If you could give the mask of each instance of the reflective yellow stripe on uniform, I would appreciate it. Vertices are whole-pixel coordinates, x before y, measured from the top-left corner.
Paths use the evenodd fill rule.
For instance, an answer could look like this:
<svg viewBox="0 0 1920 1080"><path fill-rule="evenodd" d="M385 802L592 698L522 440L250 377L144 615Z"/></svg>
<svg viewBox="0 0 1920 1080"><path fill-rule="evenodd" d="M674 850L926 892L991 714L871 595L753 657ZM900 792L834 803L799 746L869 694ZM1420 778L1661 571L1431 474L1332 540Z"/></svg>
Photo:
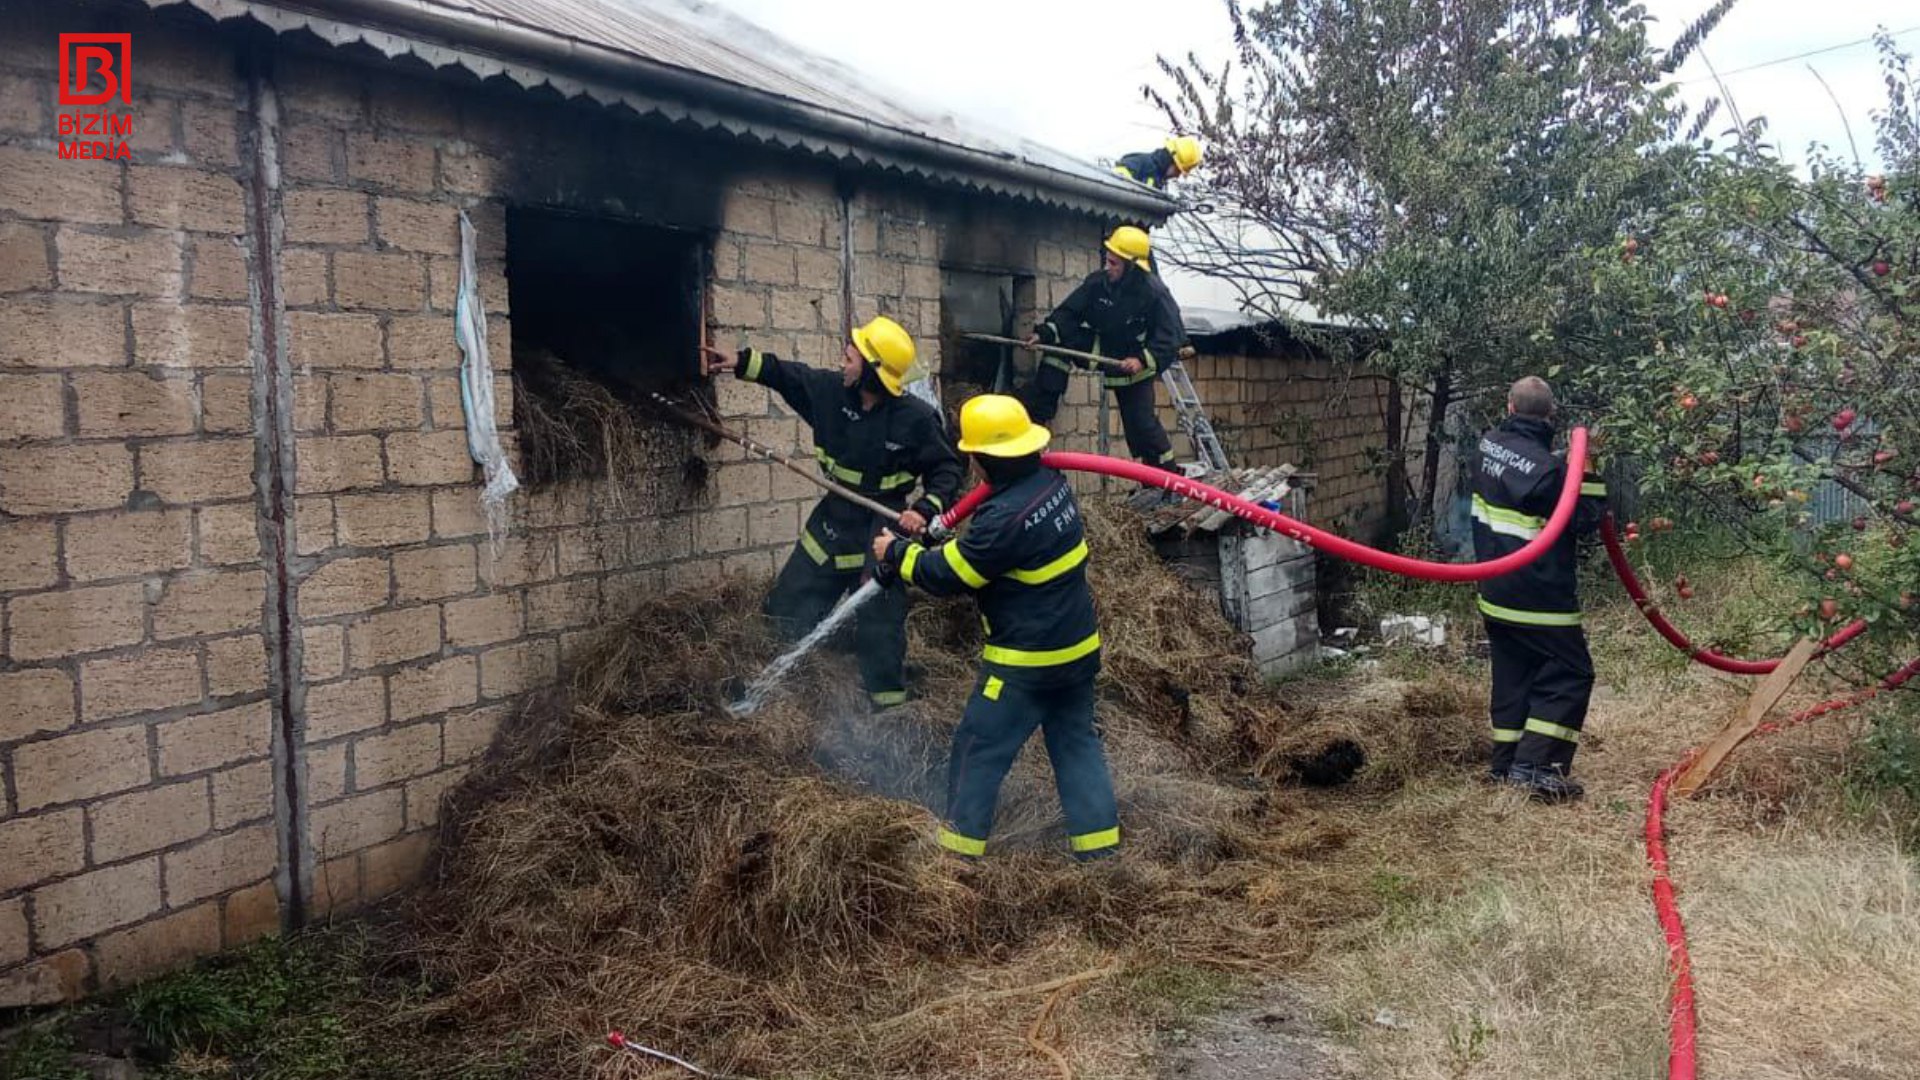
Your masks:
<svg viewBox="0 0 1920 1080"><path fill-rule="evenodd" d="M1100 647L1100 637L1097 631L1080 642L1063 648L1048 650L1026 650L994 645L986 645L982 654L984 661L1019 667L1040 667L1061 665L1075 661L1092 653Z"/></svg>
<svg viewBox="0 0 1920 1080"><path fill-rule="evenodd" d="M800 541L802 548L816 564L824 565L829 557L824 548L810 532L803 531Z"/></svg>
<svg viewBox="0 0 1920 1080"><path fill-rule="evenodd" d="M907 690L892 690L873 692L869 695L871 703L876 706L887 707L903 704L908 700Z"/></svg>
<svg viewBox="0 0 1920 1080"><path fill-rule="evenodd" d="M1066 574L1086 561L1089 553L1086 543L1083 539L1073 549L1042 566L1031 570L1017 569L1009 571L1007 576L1018 582L1031 585L1042 584Z"/></svg>
<svg viewBox="0 0 1920 1080"><path fill-rule="evenodd" d="M742 377L749 381L758 381L763 365L763 356L756 348L748 351L748 358Z"/></svg>
<svg viewBox="0 0 1920 1080"><path fill-rule="evenodd" d="M925 549L917 544L909 544L901 562L900 572L901 578L909 583L914 583L914 574L919 558Z"/></svg>
<svg viewBox="0 0 1920 1080"><path fill-rule="evenodd" d="M961 580L971 587L976 589L984 587L988 580L971 565L960 551L958 543L948 543L941 548L948 565Z"/></svg>
<svg viewBox="0 0 1920 1080"><path fill-rule="evenodd" d="M982 687L982 696L990 701L999 701L1004 684L1003 680L996 676L989 676Z"/></svg>
<svg viewBox="0 0 1920 1080"><path fill-rule="evenodd" d="M865 558L862 553L843 554L830 556L818 539L807 531L803 531L800 541L801 546L815 563L824 566L831 560L835 570L859 570L864 566Z"/></svg>
<svg viewBox="0 0 1920 1080"><path fill-rule="evenodd" d="M1529 540L1539 535L1548 519L1489 504L1479 493L1472 496L1471 516L1496 533Z"/></svg>
<svg viewBox="0 0 1920 1080"><path fill-rule="evenodd" d="M967 837L953 832L943 827L938 832L937 836L940 846L956 853L968 856L983 856L987 845L984 840Z"/></svg>
<svg viewBox="0 0 1920 1080"><path fill-rule="evenodd" d="M1120 842L1120 829L1116 826L1111 828L1095 832L1070 836L1071 850L1077 853L1095 851L1117 846Z"/></svg>
<svg viewBox="0 0 1920 1080"><path fill-rule="evenodd" d="M1573 743L1579 742L1579 730L1538 718L1529 717L1525 723L1525 731Z"/></svg>
<svg viewBox="0 0 1920 1080"><path fill-rule="evenodd" d="M823 448L816 446L815 457L823 472L832 478L856 487L865 484L866 474L843 466ZM878 490L888 492L913 486L916 478L912 472L900 472L881 477L877 485Z"/></svg>
<svg viewBox="0 0 1920 1080"><path fill-rule="evenodd" d="M1505 743L1518 742L1522 739L1523 731L1516 729L1496 728L1492 729L1492 741L1496 743Z"/></svg>
<svg viewBox="0 0 1920 1080"><path fill-rule="evenodd" d="M1492 603L1481 596L1478 600L1479 610L1486 616L1505 622L1527 625L1548 626L1578 626L1582 624L1581 612L1538 612L1513 609Z"/></svg>
<svg viewBox="0 0 1920 1080"><path fill-rule="evenodd" d="M1606 485L1601 482L1582 482L1579 493L1583 496L1590 496L1605 497L1607 493Z"/></svg>
<svg viewBox="0 0 1920 1080"><path fill-rule="evenodd" d="M823 471L833 478L858 487L863 481L863 474L855 470L848 469L842 466L823 448L816 446L815 456Z"/></svg>

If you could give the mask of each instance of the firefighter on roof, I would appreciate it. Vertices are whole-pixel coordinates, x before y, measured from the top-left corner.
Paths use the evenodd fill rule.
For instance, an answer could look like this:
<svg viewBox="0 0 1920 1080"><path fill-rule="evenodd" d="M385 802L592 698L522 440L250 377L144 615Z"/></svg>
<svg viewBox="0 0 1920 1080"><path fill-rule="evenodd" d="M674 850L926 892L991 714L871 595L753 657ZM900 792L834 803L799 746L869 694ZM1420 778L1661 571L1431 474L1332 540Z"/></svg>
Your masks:
<svg viewBox="0 0 1920 1080"><path fill-rule="evenodd" d="M1170 181L1193 171L1201 163L1202 151L1198 140L1191 136L1173 136L1159 149L1126 154L1119 159L1114 168L1116 173L1152 188L1164 190Z"/></svg>

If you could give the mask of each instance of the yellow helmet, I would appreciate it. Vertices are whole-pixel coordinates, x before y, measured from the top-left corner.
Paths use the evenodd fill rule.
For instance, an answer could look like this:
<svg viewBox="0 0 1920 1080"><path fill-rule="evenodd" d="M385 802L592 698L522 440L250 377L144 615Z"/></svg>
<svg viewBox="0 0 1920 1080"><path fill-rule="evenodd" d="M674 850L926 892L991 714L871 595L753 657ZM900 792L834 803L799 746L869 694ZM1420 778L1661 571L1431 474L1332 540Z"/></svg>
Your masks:
<svg viewBox="0 0 1920 1080"><path fill-rule="evenodd" d="M1007 395L983 394L969 399L961 408L959 449L964 452L1007 458L1021 457L1038 452L1050 442L1050 432L1044 427L1032 422L1023 404L1016 398Z"/></svg>
<svg viewBox="0 0 1920 1080"><path fill-rule="evenodd" d="M1165 147L1172 157L1176 167L1181 174L1189 173L1200 164L1202 157L1201 147L1197 139L1191 136L1174 136L1167 140Z"/></svg>
<svg viewBox="0 0 1920 1080"><path fill-rule="evenodd" d="M916 349L911 337L899 323L885 316L878 316L862 326L856 327L850 333L851 340L858 352L877 369L877 375L889 392L896 396L903 393L905 385L916 380Z"/></svg>
<svg viewBox="0 0 1920 1080"><path fill-rule="evenodd" d="M1147 232L1135 226L1124 225L1115 229L1104 243L1105 248L1116 255L1133 262L1143 270L1151 270L1149 259L1151 244Z"/></svg>

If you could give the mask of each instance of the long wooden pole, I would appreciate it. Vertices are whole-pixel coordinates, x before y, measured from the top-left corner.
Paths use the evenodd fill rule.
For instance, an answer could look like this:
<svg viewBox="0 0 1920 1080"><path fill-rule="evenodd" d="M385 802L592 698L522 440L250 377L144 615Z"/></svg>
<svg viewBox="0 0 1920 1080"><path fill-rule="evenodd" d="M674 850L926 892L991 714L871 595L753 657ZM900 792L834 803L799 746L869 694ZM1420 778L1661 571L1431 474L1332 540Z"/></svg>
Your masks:
<svg viewBox="0 0 1920 1080"><path fill-rule="evenodd" d="M1009 346L1081 360L1111 369L1119 369L1123 366L1122 361L1090 353L1058 346L1027 342L1022 339L972 332L960 335L965 338L989 343Z"/></svg>
<svg viewBox="0 0 1920 1080"><path fill-rule="evenodd" d="M689 412L660 394L651 392L650 397L657 406L679 421L741 446L782 466L833 494L895 522L901 517L900 512L825 478L793 461L790 457L751 438L734 432L702 416Z"/></svg>

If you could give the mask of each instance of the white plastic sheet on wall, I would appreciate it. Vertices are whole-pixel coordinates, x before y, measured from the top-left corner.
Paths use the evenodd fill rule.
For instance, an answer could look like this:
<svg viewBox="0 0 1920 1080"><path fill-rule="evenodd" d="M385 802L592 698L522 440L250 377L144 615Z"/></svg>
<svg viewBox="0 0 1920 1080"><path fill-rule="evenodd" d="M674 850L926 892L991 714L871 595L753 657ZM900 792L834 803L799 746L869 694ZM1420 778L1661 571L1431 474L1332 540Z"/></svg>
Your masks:
<svg viewBox="0 0 1920 1080"><path fill-rule="evenodd" d="M460 215L461 252L455 321L455 339L463 355L461 382L468 446L472 458L484 468L485 482L480 498L487 522L490 542L497 549L509 527L508 499L520 485L507 459L495 422L494 380L488 352L485 308L477 286L475 231L464 209Z"/></svg>

